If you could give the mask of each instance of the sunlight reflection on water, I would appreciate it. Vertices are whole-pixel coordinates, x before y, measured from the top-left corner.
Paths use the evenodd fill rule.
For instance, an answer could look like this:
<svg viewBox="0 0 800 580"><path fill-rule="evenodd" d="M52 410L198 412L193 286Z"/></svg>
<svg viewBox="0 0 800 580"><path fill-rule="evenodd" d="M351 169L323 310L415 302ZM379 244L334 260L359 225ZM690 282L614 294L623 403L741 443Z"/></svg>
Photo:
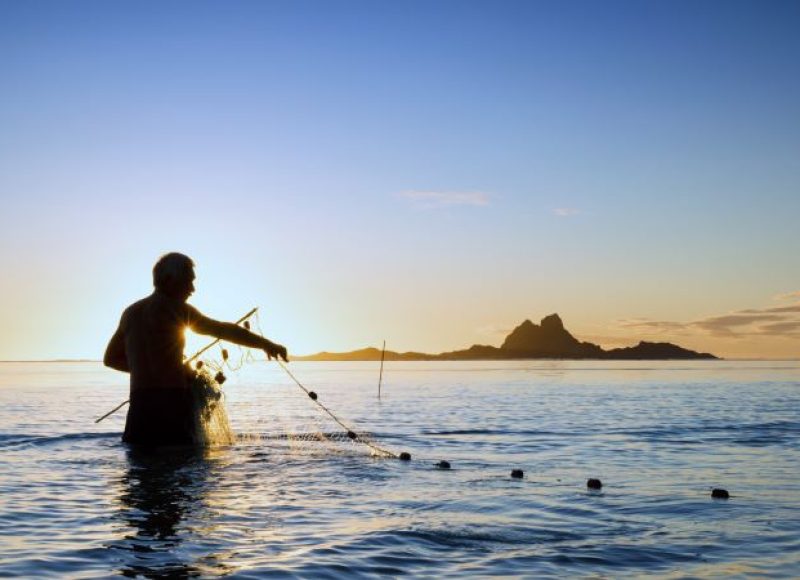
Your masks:
<svg viewBox="0 0 800 580"><path fill-rule="evenodd" d="M125 378L93 363L0 363L0 573L19 576L208 575L262 576L267 573L305 576L502 574L545 575L768 575L796 577L800 572L800 436L798 364L718 361L665 363L535 361L500 363L391 363L386 366L382 401L376 400L376 365L369 363L292 363L297 375L316 390L323 401L390 449L411 451L412 463L375 459L350 444L334 455L335 446L295 447L273 434L316 423L314 407L276 368L257 364L230 378L225 386L232 423L243 437L236 446L201 452L140 453L119 443L124 412L96 426L92 420L126 398ZM710 499L711 487L727 487L733 496L727 502ZM605 485L599 493L586 490L587 477L600 477ZM451 471L433 467L440 458L452 462ZM511 468L524 469L524 480L509 478Z"/></svg>

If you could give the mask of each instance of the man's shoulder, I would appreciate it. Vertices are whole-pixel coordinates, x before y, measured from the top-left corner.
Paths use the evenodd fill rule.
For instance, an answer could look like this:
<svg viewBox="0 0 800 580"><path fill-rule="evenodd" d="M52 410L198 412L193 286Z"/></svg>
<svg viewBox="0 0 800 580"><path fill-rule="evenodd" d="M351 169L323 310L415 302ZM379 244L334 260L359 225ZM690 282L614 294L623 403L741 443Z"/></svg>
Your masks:
<svg viewBox="0 0 800 580"><path fill-rule="evenodd" d="M197 308L187 303L169 298L156 292L135 302L128 307L125 312L134 315L143 312L149 312L157 316L177 316L182 319L192 320L204 317Z"/></svg>
<svg viewBox="0 0 800 580"><path fill-rule="evenodd" d="M123 312L123 318L131 316L134 316L140 312L148 308L152 305L154 296L153 295L149 295L129 305Z"/></svg>
<svg viewBox="0 0 800 580"><path fill-rule="evenodd" d="M145 297L129 305L126 309L126 311L130 311L140 309L153 302L154 296L153 294Z"/></svg>

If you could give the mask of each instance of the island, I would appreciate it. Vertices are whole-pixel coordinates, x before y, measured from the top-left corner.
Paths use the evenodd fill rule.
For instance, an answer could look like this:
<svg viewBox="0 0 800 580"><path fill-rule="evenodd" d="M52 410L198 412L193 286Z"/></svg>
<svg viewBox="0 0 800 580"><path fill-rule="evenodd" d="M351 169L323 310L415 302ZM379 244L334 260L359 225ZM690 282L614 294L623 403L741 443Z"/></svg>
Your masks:
<svg viewBox="0 0 800 580"><path fill-rule="evenodd" d="M325 352L304 356L293 356L291 360L310 361L374 361L384 359L389 361L457 361L549 359L639 360L665 360L718 359L715 355L689 350L668 342L652 342L640 341L636 346L606 350L596 344L579 341L566 330L559 314L552 314L542 319L538 326L527 319L511 332L500 347L485 345L474 345L467 349L434 354L385 351L371 347L343 353Z"/></svg>

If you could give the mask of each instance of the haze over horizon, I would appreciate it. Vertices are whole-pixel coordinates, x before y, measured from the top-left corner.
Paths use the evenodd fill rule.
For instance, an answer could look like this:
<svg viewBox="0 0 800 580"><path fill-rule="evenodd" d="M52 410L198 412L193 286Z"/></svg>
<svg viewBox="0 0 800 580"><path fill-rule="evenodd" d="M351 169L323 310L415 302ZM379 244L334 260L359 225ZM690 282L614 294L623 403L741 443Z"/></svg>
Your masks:
<svg viewBox="0 0 800 580"><path fill-rule="evenodd" d="M151 292L150 271L159 254L182 250L197 262L197 291L191 302L208 316L231 320L260 305L263 331L298 354L381 345L396 351L444 352L479 344L498 345L517 324L557 312L575 337L609 348L659 340L728 358L797 358L800 345L800 154L800 2L595 3L591 2L408 2L394 5L364 2L91 3L5 2L0 5L0 127L0 329L0 359L100 358L125 306Z"/></svg>

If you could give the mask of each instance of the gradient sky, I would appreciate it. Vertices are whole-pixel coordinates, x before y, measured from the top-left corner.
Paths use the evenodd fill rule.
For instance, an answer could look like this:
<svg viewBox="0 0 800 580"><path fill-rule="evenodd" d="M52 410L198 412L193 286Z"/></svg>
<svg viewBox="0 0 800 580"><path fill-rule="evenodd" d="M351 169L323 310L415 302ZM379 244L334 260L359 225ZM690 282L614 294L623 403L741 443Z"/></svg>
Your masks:
<svg viewBox="0 0 800 580"><path fill-rule="evenodd" d="M800 2L747 2L465 2L50 2L5 0L0 12L0 359L99 358L124 306L151 292L150 267L161 252L184 251L197 261L197 292L191 302L211 317L232 319L258 304L265 332L297 354L375 345L438 352L477 343L496 344L519 322L558 312L576 336L610 346L661 339L731 357L794 357L800 349Z"/></svg>

